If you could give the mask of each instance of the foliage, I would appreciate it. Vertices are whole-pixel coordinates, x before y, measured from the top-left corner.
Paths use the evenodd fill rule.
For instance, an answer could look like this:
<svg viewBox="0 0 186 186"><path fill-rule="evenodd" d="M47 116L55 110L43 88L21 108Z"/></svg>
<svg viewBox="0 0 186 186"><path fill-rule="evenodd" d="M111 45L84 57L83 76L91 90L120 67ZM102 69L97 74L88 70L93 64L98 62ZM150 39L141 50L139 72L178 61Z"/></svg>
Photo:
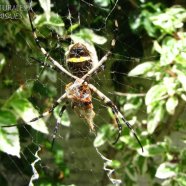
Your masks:
<svg viewBox="0 0 186 186"><path fill-rule="evenodd" d="M168 8L163 7L162 4L153 4L149 2L141 5L141 12L135 20L131 22L131 28L136 32L142 32L145 30L149 36L153 38L153 44L152 51L160 55L156 61L146 61L138 65L128 73L129 76L140 76L148 79L152 79L153 83L149 88L143 101L146 106L147 112L147 119L138 117L135 122L146 126L146 131L141 132L143 137L141 137L145 151L142 153L138 146L134 146L131 137L126 135L120 138L120 144L118 144L118 154L123 148L123 142L126 143L129 148L137 149L140 156L136 155L132 160L128 152L127 155L123 155L124 162L130 162L124 165L128 167L125 171L126 177L130 177L131 184L134 183L138 184L139 180L147 180L148 185L160 184L163 185L186 185L185 166L181 163L184 159L183 155L186 147L184 143L185 139L185 123L180 117L184 112L186 98L185 97L186 68L185 63L186 39L186 33L182 30L186 16L186 10L179 5ZM100 132L95 141L97 146L105 145L106 139L110 138L106 129L103 128L104 132ZM138 100L134 102L130 101L130 103L134 105L127 108L131 110L130 114L136 112L134 108L139 112L142 108L140 97L133 96L133 100ZM178 147L176 141L178 140L182 145ZM134 174L136 168L140 173L138 174ZM123 110L128 111L125 106ZM139 161L140 158L143 163L141 164ZM127 97L131 96L130 92ZM138 158L138 162L134 160ZM129 163L132 162L132 167ZM145 138L149 140L142 140ZM155 177L159 179L154 179Z"/></svg>
<svg viewBox="0 0 186 186"><path fill-rule="evenodd" d="M163 2L155 3L142 1L135 4L134 8L130 9L126 18L130 25L129 31L140 37L144 47L144 52L149 56L157 56L148 61L141 62L128 72L129 77L137 77L140 82L140 88L120 90L129 92L124 96L116 96L117 104L122 112L137 131L144 148L144 153L140 149L139 145L129 131L122 125L124 129L118 143L114 146L112 143L117 133L114 126L115 122L112 112L108 108L107 114L113 119L100 127L92 147L104 148L105 156L113 160L110 166L116 169L116 177L120 177L125 185L186 185L186 163L185 128L184 113L186 97L186 65L185 61L186 53L186 34L184 30L184 22L186 18L186 9L179 5L168 6ZM62 148L60 142L68 143L68 139L58 141L51 151L51 138L48 142L47 136L51 133L48 124L51 120L47 118L30 123L27 122L38 115L52 104L54 97L58 96L59 89L55 88L59 78L55 72L46 69L42 69L30 62L30 57L35 57L47 62L37 49L32 36L26 10L18 12L21 18L16 20L0 19L1 52L0 54L1 94L7 100L1 99L0 120L0 150L11 157L15 156L21 159L16 161L23 161L25 154L27 155L27 163L31 168L26 167L23 173L30 178L36 176L36 171L33 175L34 167L38 171L39 179L36 185L62 185L64 179L70 178L71 172L65 160L65 154L67 150ZM87 40L96 56L95 45L99 54L108 49L108 44L112 37L116 35L116 47L111 62L116 63L120 57L123 64L126 59L124 50L125 46L117 47L117 42L123 43L124 16L119 11L119 16L112 17L108 14L112 11L114 1L102 1L96 0L94 6L97 7L94 14L99 16L90 15L85 11L81 12L83 18L88 18L79 23L78 19L69 25L66 21L67 15L61 16L52 9L50 0L46 1L39 0L39 3L33 3L36 10L41 9L34 20L35 26L44 46L50 50L57 59L64 59L60 55L67 49L67 45L59 47L55 37L58 36L59 42L70 35L75 42ZM51 172L37 165L36 160L43 161L48 158L48 152L52 159ZM63 127L70 127L70 118L66 111L61 119ZM120 33L116 34L113 31L114 18L118 18ZM82 11L76 1L70 1L76 12ZM8 186L8 179L1 173L0 183ZM125 2L119 2L116 6L116 10L124 10ZM59 119L59 106L54 113L55 119ZM25 5L25 1L17 0L18 5ZM94 27L102 28L100 32L96 32ZM106 68L105 73L109 73L110 69ZM6 167L6 158L2 166ZM16 73L9 73L10 68ZM66 85L65 78L61 81ZM23 69L17 72L17 67ZM107 87L110 91L114 87ZM99 22L104 23L102 27ZM11 170L14 175L15 170ZM86 2L83 6L87 7ZM70 184L79 184L73 182ZM18 123L23 126L16 125Z"/></svg>

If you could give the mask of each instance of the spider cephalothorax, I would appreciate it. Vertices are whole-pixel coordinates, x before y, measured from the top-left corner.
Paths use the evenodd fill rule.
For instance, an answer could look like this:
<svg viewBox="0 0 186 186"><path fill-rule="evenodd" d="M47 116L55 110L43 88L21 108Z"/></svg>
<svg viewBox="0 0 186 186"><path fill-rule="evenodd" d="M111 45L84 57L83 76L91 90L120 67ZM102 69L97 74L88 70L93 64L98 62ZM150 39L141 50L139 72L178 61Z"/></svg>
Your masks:
<svg viewBox="0 0 186 186"><path fill-rule="evenodd" d="M78 77L82 77L84 75L92 68L93 64L90 52L89 51L85 45L81 43L75 43L69 47L69 51L67 53L66 57L66 61L68 68L72 74Z"/></svg>

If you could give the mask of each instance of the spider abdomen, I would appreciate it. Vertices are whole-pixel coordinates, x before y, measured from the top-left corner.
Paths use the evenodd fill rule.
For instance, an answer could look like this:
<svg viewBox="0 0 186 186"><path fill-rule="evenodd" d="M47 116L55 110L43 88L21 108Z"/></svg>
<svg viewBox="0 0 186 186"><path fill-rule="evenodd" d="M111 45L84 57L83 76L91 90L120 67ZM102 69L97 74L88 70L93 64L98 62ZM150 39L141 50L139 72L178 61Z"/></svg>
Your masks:
<svg viewBox="0 0 186 186"><path fill-rule="evenodd" d="M92 68L92 64L90 60L88 61L80 62L76 63L72 62L68 62L68 68L71 72L72 74L78 77L82 77L83 76Z"/></svg>
<svg viewBox="0 0 186 186"><path fill-rule="evenodd" d="M89 51L85 45L80 43L74 43L69 49L66 59L67 66L69 70L70 70L72 74L78 77L81 77L87 73L92 67L92 61L91 56Z"/></svg>

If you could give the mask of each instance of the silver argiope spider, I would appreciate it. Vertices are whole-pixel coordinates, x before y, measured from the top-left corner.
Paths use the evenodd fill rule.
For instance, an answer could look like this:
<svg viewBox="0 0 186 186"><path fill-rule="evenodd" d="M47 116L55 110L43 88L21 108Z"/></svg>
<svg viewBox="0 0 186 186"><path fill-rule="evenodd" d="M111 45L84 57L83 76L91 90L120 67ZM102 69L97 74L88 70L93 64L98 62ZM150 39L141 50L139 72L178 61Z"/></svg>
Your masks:
<svg viewBox="0 0 186 186"><path fill-rule="evenodd" d="M91 57L90 52L84 44L80 43L76 43L71 45L67 54L66 59L66 63L68 67L69 71L67 70L54 59L41 45L36 33L36 29L32 22L31 14L33 11L31 7L28 12L29 19L32 31L36 44L39 48L43 54L53 65L45 64L43 63L46 67L54 68L52 69L62 72L74 80L74 81L66 85L65 92L61 97L57 99L49 109L49 110L45 112L37 117L32 119L27 123L33 122L48 115L52 113L57 106L67 98L72 104L73 109L83 118L84 118L89 125L90 129L94 132L94 125L93 121L95 114L93 109L92 98L92 93L95 93L99 99L103 101L105 105L111 108L116 120L118 128L118 136L113 144L117 143L120 137L122 130L122 126L119 121L122 120L126 126L130 129L138 142L143 152L142 145L135 132L129 123L121 113L113 102L105 95L94 86L95 85L90 84L88 80L90 76L98 70L111 54L111 50L107 52L95 66L93 66L93 61ZM54 130L53 141L54 141L60 122L57 119L57 123ZM63 113L67 106L63 106L60 111L59 116L61 117ZM115 46L115 40L112 40L111 48ZM36 61L42 63L37 58Z"/></svg>

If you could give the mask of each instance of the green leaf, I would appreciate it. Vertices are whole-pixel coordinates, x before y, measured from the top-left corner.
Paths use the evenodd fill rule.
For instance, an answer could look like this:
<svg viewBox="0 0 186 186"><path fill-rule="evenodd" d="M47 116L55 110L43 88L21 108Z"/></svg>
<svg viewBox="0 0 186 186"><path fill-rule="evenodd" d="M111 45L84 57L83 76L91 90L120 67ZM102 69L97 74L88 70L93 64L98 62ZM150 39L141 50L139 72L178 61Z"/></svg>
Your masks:
<svg viewBox="0 0 186 186"><path fill-rule="evenodd" d="M20 157L20 148L19 135L17 127L13 126L15 127L1 127L0 130L0 150L8 154L13 155L19 157ZM10 111L4 110L0 110L0 126L5 125L11 125L16 123L16 118Z"/></svg>
<svg viewBox="0 0 186 186"><path fill-rule="evenodd" d="M186 177L185 173L182 173L182 176L181 174L178 176L177 176L176 180L179 186L185 186L186 184Z"/></svg>
<svg viewBox="0 0 186 186"><path fill-rule="evenodd" d="M182 27L183 27L183 21L184 21L186 17L186 13L185 9L180 6L174 6L170 8L165 9L167 10L166 11L159 14L154 15L150 17L150 19L155 26L160 29L161 32L171 34L177 31L175 30Z"/></svg>
<svg viewBox="0 0 186 186"><path fill-rule="evenodd" d="M178 104L178 98L176 96L172 96L170 97L169 97L166 103L166 109L169 114L173 115L175 112L176 107Z"/></svg>
<svg viewBox="0 0 186 186"><path fill-rule="evenodd" d="M1 52L0 55L0 74L2 70L6 63L5 57Z"/></svg>
<svg viewBox="0 0 186 186"><path fill-rule="evenodd" d="M186 90L186 76L184 75L178 75L178 79L180 82L184 90L185 92Z"/></svg>
<svg viewBox="0 0 186 186"><path fill-rule="evenodd" d="M117 169L121 167L121 162L120 162L117 160L112 160L112 161L108 163L109 166L115 169Z"/></svg>
<svg viewBox="0 0 186 186"><path fill-rule="evenodd" d="M130 102L125 104L123 108L126 116L127 114L125 113L130 113L135 112L133 111L139 109L139 108L142 104L141 105L141 100L139 100L139 102L130 103Z"/></svg>
<svg viewBox="0 0 186 186"><path fill-rule="evenodd" d="M119 139L119 141L123 142L128 145L127 146L127 147L132 149L135 150L142 152L142 150L138 142L135 137L132 133L131 130L126 131L126 130L125 128L126 133L125 131L125 135L122 135ZM138 137L139 138L141 143L144 144L147 142L145 140L140 138L139 134L136 133Z"/></svg>
<svg viewBox="0 0 186 186"><path fill-rule="evenodd" d="M63 21L59 15L55 13L52 13L50 19L47 23L47 24L58 27L63 27L64 26L64 22Z"/></svg>
<svg viewBox="0 0 186 186"><path fill-rule="evenodd" d="M143 63L137 66L128 73L128 76L135 76L144 74L149 71L152 70L153 66L154 68L155 63L153 62L146 62L144 63Z"/></svg>
<svg viewBox="0 0 186 186"><path fill-rule="evenodd" d="M5 125L3 126L8 125L15 124L16 122L16 118L13 113L7 110L0 110L0 126L3 125L1 126Z"/></svg>
<svg viewBox="0 0 186 186"><path fill-rule="evenodd" d="M72 38L73 40L77 40L77 38L85 40L89 42L93 42L97 44L101 45L105 43L106 43L107 39L105 37L101 36L100 36L95 33L90 29L85 28L83 29L82 29L78 32L74 34L72 34Z"/></svg>
<svg viewBox="0 0 186 186"><path fill-rule="evenodd" d="M31 82L28 83L25 85L19 87L9 98L5 103L6 104L2 107L8 108L11 107L11 102L17 99L23 98L27 98L31 96L32 86L33 88L33 82L29 83Z"/></svg>
<svg viewBox="0 0 186 186"><path fill-rule="evenodd" d="M171 178L177 175L177 164L173 164L168 162L167 162L160 164L160 165L157 170L155 176L160 179L164 179Z"/></svg>
<svg viewBox="0 0 186 186"><path fill-rule="evenodd" d="M34 122L28 122L34 118L39 116L39 114L38 112L33 106L27 99L12 99L10 103L9 103L12 107L14 109L15 113L17 113L19 117L21 117L25 122L25 123L29 125L36 130L40 131L40 132L48 134L48 130L46 126L46 125L42 119L40 119Z"/></svg>
<svg viewBox="0 0 186 186"><path fill-rule="evenodd" d="M57 150L57 152L56 152L54 157L55 161L57 164L61 164L63 162L64 158L64 151L62 150Z"/></svg>
<svg viewBox="0 0 186 186"><path fill-rule="evenodd" d="M150 89L147 93L145 99L146 106L147 105L149 105L153 103L154 102L160 101L162 98L162 96L166 95L167 91L165 86L162 84L158 84L154 86L150 88Z"/></svg>
<svg viewBox="0 0 186 186"><path fill-rule="evenodd" d="M157 37L157 34L159 34L158 28L154 26L154 25L151 20L151 16L158 14L160 13L158 12L162 12L161 7L161 3L155 4L151 2L146 2L148 3L142 4L141 8L141 12L139 16L137 18L135 15L133 22L132 21L131 26L134 32L138 31L142 31L140 30L145 29L149 36L152 37Z"/></svg>
<svg viewBox="0 0 186 186"><path fill-rule="evenodd" d="M186 95L185 94L181 94L181 98L186 102Z"/></svg>
<svg viewBox="0 0 186 186"><path fill-rule="evenodd" d="M155 106L157 107L154 107L153 111L150 113L149 118L147 122L147 131L150 133L148 134L152 134L157 127L160 122L164 118L165 112L164 108L162 103L157 105Z"/></svg>
<svg viewBox="0 0 186 186"><path fill-rule="evenodd" d="M125 170L127 177L129 177L131 181L132 180L134 182L138 181L137 180L137 173L135 172L134 171L131 167L126 167Z"/></svg>
<svg viewBox="0 0 186 186"><path fill-rule="evenodd" d="M149 14L145 15L150 17L146 19L145 19L143 23L143 25L145 29L149 35L151 37L155 37L156 36L157 28L153 26L155 25L152 24L152 21L150 19L151 14L147 13Z"/></svg>
<svg viewBox="0 0 186 186"><path fill-rule="evenodd" d="M106 142L105 135L106 134L102 133L99 132L96 137L94 141L94 147L100 147L101 146Z"/></svg>
<svg viewBox="0 0 186 186"><path fill-rule="evenodd" d="M20 148L19 133L17 127L9 127L7 128L0 128L0 150L8 154L19 157L20 159Z"/></svg>
<svg viewBox="0 0 186 186"><path fill-rule="evenodd" d="M164 79L163 77L163 82L169 96L174 96L176 94L177 90L177 84L178 84L175 78L171 77L165 77Z"/></svg>
<svg viewBox="0 0 186 186"><path fill-rule="evenodd" d="M107 123L108 124L103 125L100 130L100 132L98 132L94 141L94 146L97 147L98 147L104 144L105 142L111 140L109 139L113 139L113 135L115 140L115 132L117 131L115 131L113 126L111 126Z"/></svg>
<svg viewBox="0 0 186 186"><path fill-rule="evenodd" d="M45 25L57 27L64 27L64 23L63 21L59 15L55 13L51 13L50 19L47 20L45 15L44 14L40 15L38 15L34 21L34 22L37 27L41 27Z"/></svg>
<svg viewBox="0 0 186 186"><path fill-rule="evenodd" d="M102 7L106 7L112 2L109 0L94 0L95 3Z"/></svg>
<svg viewBox="0 0 186 186"><path fill-rule="evenodd" d="M51 1L49 0L39 0L40 5L43 9L45 13L45 15L47 19L48 21L50 17L51 5Z"/></svg>
<svg viewBox="0 0 186 186"><path fill-rule="evenodd" d="M69 35L79 27L81 25L78 23L74 24L73 24L69 27L67 33L68 31Z"/></svg>
<svg viewBox="0 0 186 186"><path fill-rule="evenodd" d="M167 36L163 41L162 46L162 50L160 60L160 65L162 66L166 66L172 64L176 57L176 56L180 54L180 50L178 46L177 45L177 40L169 36Z"/></svg>
<svg viewBox="0 0 186 186"><path fill-rule="evenodd" d="M57 120L61 119L60 120L61 125L66 126L68 126L69 128L70 124L70 119L68 114L66 110L64 111L61 118L60 119L59 114L61 107L62 106L58 106L54 111L54 115L56 119Z"/></svg>
<svg viewBox="0 0 186 186"><path fill-rule="evenodd" d="M155 40L153 44L154 49L159 53L161 54L162 50L162 49L159 43L157 43L159 42Z"/></svg>
<svg viewBox="0 0 186 186"><path fill-rule="evenodd" d="M144 148L144 152L141 152L140 149L138 150L139 154L140 154L145 157L153 157L159 155L160 155L166 152L166 144L165 142L161 142L160 144L160 142L156 144L150 144L143 147Z"/></svg>

